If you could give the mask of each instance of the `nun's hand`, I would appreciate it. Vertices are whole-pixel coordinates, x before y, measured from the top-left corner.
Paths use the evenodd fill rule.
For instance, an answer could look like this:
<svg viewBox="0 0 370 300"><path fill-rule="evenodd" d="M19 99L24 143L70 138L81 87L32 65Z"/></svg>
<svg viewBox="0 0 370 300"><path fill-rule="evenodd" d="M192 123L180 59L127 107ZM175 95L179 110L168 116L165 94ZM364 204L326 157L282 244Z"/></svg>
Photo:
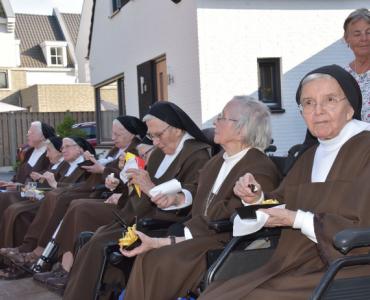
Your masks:
<svg viewBox="0 0 370 300"><path fill-rule="evenodd" d="M149 190L153 188L155 186L146 170L138 169L134 169L130 168L132 169L128 169L126 173L129 179L130 177L129 184L138 184L142 192L149 196Z"/></svg>
<svg viewBox="0 0 370 300"><path fill-rule="evenodd" d="M252 204L258 201L261 197L261 193L262 193L260 184L256 181L252 174L248 173L247 172L244 176L240 177L238 181L236 183L233 190L235 194L236 195L242 199L242 201L248 204Z"/></svg>
<svg viewBox="0 0 370 300"><path fill-rule="evenodd" d="M113 194L104 201L104 203L117 205L120 198L122 194L118 193L115 193Z"/></svg>
<svg viewBox="0 0 370 300"><path fill-rule="evenodd" d="M132 250L125 250L124 248L120 248L120 251L124 256L129 257L133 257L146 252L152 249L160 247L160 240L162 240L162 239L150 237L139 231L135 231L141 241L141 245L137 247Z"/></svg>
<svg viewBox="0 0 370 300"><path fill-rule="evenodd" d="M92 162L93 164L90 166L81 166L81 167L90 173L97 174L102 174L104 171L105 167L97 161L93 154L92 155L89 151L85 151L83 154L85 160L88 160Z"/></svg>
<svg viewBox="0 0 370 300"><path fill-rule="evenodd" d="M184 197L185 197L183 193L178 193L174 195L159 194L151 198L151 201L156 204L157 207L162 209L167 208L171 206L177 206L183 203L184 201Z"/></svg>
<svg viewBox="0 0 370 300"><path fill-rule="evenodd" d="M287 226L292 227L294 223L296 215L296 211L289 210L284 208L276 208L272 207L274 208L264 209L260 209L259 211L263 212L269 215L269 217L265 225L265 227L278 227Z"/></svg>
<svg viewBox="0 0 370 300"><path fill-rule="evenodd" d="M33 181L37 181L41 179L42 178L42 174L41 174L37 172L31 172L30 177L31 177Z"/></svg>
<svg viewBox="0 0 370 300"><path fill-rule="evenodd" d="M42 179L43 177L48 183L51 187L56 188L57 186L57 180L56 182L55 177L53 173L48 171L46 172L42 175Z"/></svg>

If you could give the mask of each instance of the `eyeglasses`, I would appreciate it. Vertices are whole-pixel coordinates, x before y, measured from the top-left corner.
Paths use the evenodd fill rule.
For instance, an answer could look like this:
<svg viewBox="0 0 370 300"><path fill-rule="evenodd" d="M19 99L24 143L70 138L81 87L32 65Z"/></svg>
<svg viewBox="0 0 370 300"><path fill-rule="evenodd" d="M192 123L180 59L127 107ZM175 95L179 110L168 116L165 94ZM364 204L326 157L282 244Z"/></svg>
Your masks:
<svg viewBox="0 0 370 300"><path fill-rule="evenodd" d="M224 121L238 122L239 120L234 119L230 118L228 118L224 117L222 113L221 113L217 115L216 120L217 122Z"/></svg>
<svg viewBox="0 0 370 300"><path fill-rule="evenodd" d="M171 127L169 124L167 127L160 132L158 133L149 133L148 132L147 137L152 140L156 139L160 139L162 136L167 130L167 129Z"/></svg>
<svg viewBox="0 0 370 300"><path fill-rule="evenodd" d="M339 98L337 98L333 96L328 96L330 97L325 98L319 103L316 101L312 99L303 99L299 105L298 104L299 110L303 113L312 113L315 109L317 105L319 105L324 109L330 111L332 111L336 109L339 102L340 102L344 100L348 98L347 97Z"/></svg>
<svg viewBox="0 0 370 300"><path fill-rule="evenodd" d="M65 145L61 147L61 150L65 150L70 148L74 146L79 146L76 144L71 144L69 145Z"/></svg>

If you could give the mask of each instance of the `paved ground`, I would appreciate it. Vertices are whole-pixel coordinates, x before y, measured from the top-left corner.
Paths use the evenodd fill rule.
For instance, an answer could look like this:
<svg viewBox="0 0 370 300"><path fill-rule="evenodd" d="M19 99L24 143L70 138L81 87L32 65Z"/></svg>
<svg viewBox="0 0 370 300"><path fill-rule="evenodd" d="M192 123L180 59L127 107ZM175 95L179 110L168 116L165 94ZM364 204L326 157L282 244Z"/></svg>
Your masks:
<svg viewBox="0 0 370 300"><path fill-rule="evenodd" d="M45 288L38 284L31 278L24 278L26 279L21 279L9 281L0 280L0 300L10 300L14 299L19 300L59 300L63 298L55 293L49 291Z"/></svg>
<svg viewBox="0 0 370 300"><path fill-rule="evenodd" d="M22 279L7 281L0 279L0 300L10 300L14 299L19 300L58 300L63 298L55 293L49 291L45 288L38 284L31 278ZM12 172L0 172L0 180L10 180L14 173Z"/></svg>

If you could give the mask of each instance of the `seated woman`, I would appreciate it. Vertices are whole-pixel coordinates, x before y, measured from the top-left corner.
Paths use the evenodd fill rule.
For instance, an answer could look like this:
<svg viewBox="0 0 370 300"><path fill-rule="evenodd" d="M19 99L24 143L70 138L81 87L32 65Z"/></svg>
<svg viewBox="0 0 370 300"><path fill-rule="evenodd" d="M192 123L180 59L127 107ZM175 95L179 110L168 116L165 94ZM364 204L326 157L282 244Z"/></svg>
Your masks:
<svg viewBox="0 0 370 300"><path fill-rule="evenodd" d="M85 165L81 166L82 170L86 171L87 179L74 184L47 193L46 203L38 207L36 211L24 212L30 218L34 219L29 227L29 220L22 218L18 219L19 226L28 228L27 233L23 239L23 235L15 238L17 240L23 240L21 245L17 244L19 252L30 252L38 246L42 248L46 246L56 228L63 217L69 205L74 199L87 198L99 198L102 192L94 190L97 185L104 184L104 180L107 175L111 173L119 173L118 164L119 157L126 151L136 152L135 148L141 137L145 136L147 129L146 124L134 116L118 116L112 123L112 140L115 146L109 152L105 158L97 161L94 156L95 151L87 142L83 147L84 152L83 155L86 161L93 161L92 165ZM44 221L49 219L49 223Z"/></svg>
<svg viewBox="0 0 370 300"><path fill-rule="evenodd" d="M45 194L45 198L42 202L40 206L49 211L52 211L56 201L47 201L54 198L55 193L62 192L69 186L66 184L67 178L70 183L77 183L86 180L90 174L86 170L82 168L86 162L83 156L84 151L88 151L94 154L94 150L88 142L82 138L78 137L68 137L63 139L61 148L64 160L69 165L62 177L66 177L60 185L60 188L50 191ZM6 256L16 263L24 263L28 266L32 265L42 253L43 249L42 247L38 247L29 252L20 252L18 247L16 248L6 248L1 249L0 253ZM53 186L57 187L57 184L53 183L51 178L50 180ZM43 222L47 223L49 219L44 218ZM30 226L32 228L32 223L36 221L34 219Z"/></svg>
<svg viewBox="0 0 370 300"><path fill-rule="evenodd" d="M16 192L17 186L21 186L33 179L29 176L33 171L38 172L42 172L47 170L50 163L46 156L46 149L45 140L56 135L52 127L39 121L31 122L31 124L27 134L27 142L30 147L26 152L24 156L24 159L17 168L16 173L11 182L0 181L0 188L5 189L6 193L0 193L0 220L3 213L8 206L19 201L19 192Z"/></svg>
<svg viewBox="0 0 370 300"><path fill-rule="evenodd" d="M75 258L70 274L68 273L70 265L66 264L56 270L54 274L45 274L45 276L37 276L37 280L45 282L54 289L64 289L68 277L68 285L64 295L64 299L93 299L96 286L99 281L99 276L104 260L104 249L107 243L112 241L116 242L122 234L122 226L119 222L111 220L118 220L113 211L119 212L120 216L128 225L132 225L136 218L151 217L159 219L177 221L181 220L189 213L198 182L199 171L210 158L208 141L198 127L184 111L172 102L162 101L153 104L144 119L148 127L148 135L153 141L155 148L151 155L145 170L133 169L127 170L130 180L125 187L117 205L106 203L93 203L87 204L96 215L91 218L89 214L89 209L74 205L74 209L79 209L81 214L75 213L79 220L73 224L84 222L91 225L94 220L102 222L92 238L80 249ZM166 182L175 179L181 184L181 192L174 195L159 195L151 198L149 191L155 186ZM72 241L68 236L70 232L66 229L70 226L65 223L65 229L58 234L57 240L64 241ZM60 246L63 251L73 253L73 243L68 242ZM133 189L129 191L128 186L135 185L139 186L141 191L140 195ZM169 208L166 212L158 207ZM77 224L78 228L82 228L83 224Z"/></svg>
<svg viewBox="0 0 370 300"><path fill-rule="evenodd" d="M273 208L262 210L269 215L266 226L270 227L283 226L279 243L271 259L263 266L255 271L233 278L225 282L215 282L209 286L199 299L274 299L278 300L301 299L308 299L310 295L325 271L328 263L342 255L332 246L332 238L335 233L347 227L369 227L370 221L368 214L370 207L368 184L370 168L370 124L361 121L361 91L356 81L347 71L335 65L318 68L307 74L302 80L298 88L296 99L305 122L310 132L318 138L319 145L310 148L299 158L278 189L270 195L286 203L286 209ZM239 180L234 191L247 203L255 203L261 195L260 191L255 195L247 188L248 184L259 186L258 179L249 176ZM359 266L343 270L336 276L343 277L362 276L363 273L369 274L369 266Z"/></svg>
<svg viewBox="0 0 370 300"><path fill-rule="evenodd" d="M215 133L214 142L221 145L224 151L211 159L201 172L199 180L199 184L192 210L192 218L185 223L184 235L180 237L158 238L151 238L137 231L142 243L140 246L130 251L124 249L120 250L124 255L131 257L140 254L136 259L129 279L125 294L125 299L175 299L180 295L185 295L188 289L195 290L198 285L207 266L206 254L208 250L217 249L222 249L230 239L230 233L217 233L207 228L210 221L228 218L234 213L235 209L243 205L241 200L234 195L233 188L237 180L246 172L251 173L257 178L265 191L270 191L277 187L280 177L276 167L269 158L265 155L263 150L268 147L271 137L270 113L266 105L260 102L244 96L237 96L227 103L222 112L215 121Z"/></svg>

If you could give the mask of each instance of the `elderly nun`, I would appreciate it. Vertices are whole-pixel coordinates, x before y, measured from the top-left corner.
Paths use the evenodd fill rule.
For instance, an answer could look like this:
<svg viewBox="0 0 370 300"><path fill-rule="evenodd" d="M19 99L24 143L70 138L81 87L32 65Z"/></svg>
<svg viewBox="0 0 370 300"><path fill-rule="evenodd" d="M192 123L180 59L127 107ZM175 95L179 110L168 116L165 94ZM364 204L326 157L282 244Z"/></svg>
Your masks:
<svg viewBox="0 0 370 300"><path fill-rule="evenodd" d="M225 282L214 282L199 299L274 299L278 300L299 299L308 299L330 262L342 255L332 244L334 234L346 228L366 227L370 226L370 220L368 213L370 208L368 179L370 175L370 124L361 121L361 92L356 80L346 71L335 64L316 69L306 75L299 84L296 99L307 127L312 134L318 138L318 145L311 147L299 158L278 189L269 195L286 203L286 209L270 208L263 211L269 215L266 226L271 227L282 226L282 233L277 247L271 259L263 266L255 271L236 277ZM250 176L237 184L235 191L245 203L251 204L259 201L262 193L252 194L247 184L254 184L259 188L259 180ZM364 272L369 274L369 267L361 266L343 270L336 276L341 277L361 276Z"/></svg>

